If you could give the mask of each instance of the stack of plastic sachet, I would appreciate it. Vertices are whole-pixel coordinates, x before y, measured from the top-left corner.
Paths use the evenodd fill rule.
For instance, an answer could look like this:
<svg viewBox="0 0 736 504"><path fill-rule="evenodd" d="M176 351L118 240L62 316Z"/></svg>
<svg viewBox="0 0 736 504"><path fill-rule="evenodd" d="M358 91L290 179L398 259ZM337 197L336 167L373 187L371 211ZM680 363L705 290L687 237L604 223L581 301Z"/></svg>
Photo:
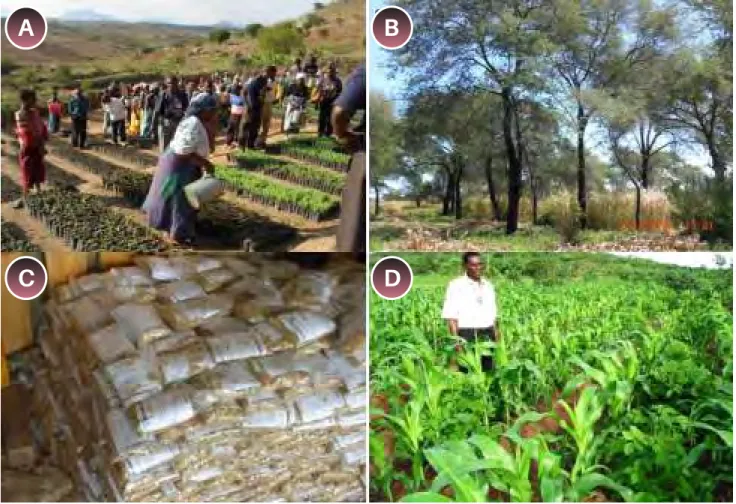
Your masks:
<svg viewBox="0 0 736 504"><path fill-rule="evenodd" d="M134 266L115 268L106 273L83 276L59 288L46 308L50 328L41 335L41 346L48 368L45 398L56 421L53 436L65 438L57 457L74 470L76 480L90 498L127 501L363 501L365 497L366 431L366 383L364 332L364 266L345 259L334 260L317 269L303 268L291 261L252 254L240 256L141 256Z"/></svg>

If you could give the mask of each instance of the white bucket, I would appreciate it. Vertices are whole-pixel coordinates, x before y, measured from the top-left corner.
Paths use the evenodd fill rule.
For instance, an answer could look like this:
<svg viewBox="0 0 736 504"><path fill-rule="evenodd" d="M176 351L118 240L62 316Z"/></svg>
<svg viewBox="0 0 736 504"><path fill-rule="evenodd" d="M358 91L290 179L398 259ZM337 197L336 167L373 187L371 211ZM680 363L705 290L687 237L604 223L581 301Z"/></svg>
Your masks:
<svg viewBox="0 0 736 504"><path fill-rule="evenodd" d="M203 176L203 177L191 183L184 188L185 196L192 207L196 209L200 208L202 204L212 201L219 197L224 191L224 186L222 182L216 178L209 176Z"/></svg>

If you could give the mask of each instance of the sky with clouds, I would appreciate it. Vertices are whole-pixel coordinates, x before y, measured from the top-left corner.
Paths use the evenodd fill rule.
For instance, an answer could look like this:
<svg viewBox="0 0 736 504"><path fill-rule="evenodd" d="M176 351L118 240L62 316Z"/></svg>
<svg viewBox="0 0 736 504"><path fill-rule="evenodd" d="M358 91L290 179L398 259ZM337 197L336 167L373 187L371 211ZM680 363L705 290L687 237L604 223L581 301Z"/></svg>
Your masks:
<svg viewBox="0 0 736 504"><path fill-rule="evenodd" d="M257 23L268 24L300 16L313 9L313 0L271 0L267 1L251 0L240 1L226 0L210 0L204 1L186 0L8 0L2 0L2 13L6 15L21 7L32 7L47 17L60 17L71 11L93 11L98 14L112 16L123 21L137 22L154 20L158 22L164 21L174 24L209 25L225 22L240 24Z"/></svg>

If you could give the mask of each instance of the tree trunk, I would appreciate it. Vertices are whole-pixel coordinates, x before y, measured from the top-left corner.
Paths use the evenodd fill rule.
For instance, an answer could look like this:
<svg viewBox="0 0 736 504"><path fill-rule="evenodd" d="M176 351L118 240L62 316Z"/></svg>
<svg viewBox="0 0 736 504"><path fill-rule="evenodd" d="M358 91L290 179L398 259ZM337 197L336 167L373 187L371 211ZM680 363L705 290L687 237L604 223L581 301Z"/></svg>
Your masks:
<svg viewBox="0 0 736 504"><path fill-rule="evenodd" d="M649 188L649 173L651 168L650 165L650 158L648 154L642 155L641 168L641 187L646 190Z"/></svg>
<svg viewBox="0 0 736 504"><path fill-rule="evenodd" d="M521 196L522 180L522 163L514 141L512 129L515 118L515 111L510 87L504 87L502 90L502 100L504 113L503 122L503 133L508 162L508 205L506 229L507 234L513 234L518 229L519 205Z"/></svg>
<svg viewBox="0 0 736 504"><path fill-rule="evenodd" d="M379 215L381 211L380 204L380 193L379 188L378 186L374 186L375 198L374 215L377 216Z"/></svg>
<svg viewBox="0 0 736 504"><path fill-rule="evenodd" d="M535 226L538 222L538 191L536 181L531 184L532 194L532 221Z"/></svg>
<svg viewBox="0 0 736 504"><path fill-rule="evenodd" d="M421 197L419 196L415 198L416 208L420 208L421 206Z"/></svg>
<svg viewBox="0 0 736 504"><path fill-rule="evenodd" d="M446 183L445 194L443 200L443 205L442 216L448 216L453 209L452 204L454 197L454 193L453 178L451 173L447 170L445 174L446 176Z"/></svg>
<svg viewBox="0 0 736 504"><path fill-rule="evenodd" d="M462 165L456 165L455 178L455 195L454 199L455 209L455 216L456 220L460 220L463 216L463 212L461 190L461 184L463 173L463 169Z"/></svg>
<svg viewBox="0 0 736 504"><path fill-rule="evenodd" d="M485 172L489 194L492 211L493 221L500 221L502 216L501 211L500 202L499 202L492 171L492 164L493 158L491 153L486 159Z"/></svg>
<svg viewBox="0 0 736 504"><path fill-rule="evenodd" d="M586 170L585 145L585 141L584 137L587 126L588 119L585 114L585 111L582 104L578 101L577 122L578 129L577 132L577 160L578 164L577 171L578 193L577 197L579 207L581 211L581 226L584 230L587 225L587 205Z"/></svg>
<svg viewBox="0 0 736 504"><path fill-rule="evenodd" d="M638 231L640 230L641 210L641 187L636 183L636 195L635 218L635 222L636 230Z"/></svg>
<svg viewBox="0 0 736 504"><path fill-rule="evenodd" d="M726 165L720 154L713 138L710 135L707 139L708 150L711 158L712 168L715 174L717 184L722 185L725 181Z"/></svg>

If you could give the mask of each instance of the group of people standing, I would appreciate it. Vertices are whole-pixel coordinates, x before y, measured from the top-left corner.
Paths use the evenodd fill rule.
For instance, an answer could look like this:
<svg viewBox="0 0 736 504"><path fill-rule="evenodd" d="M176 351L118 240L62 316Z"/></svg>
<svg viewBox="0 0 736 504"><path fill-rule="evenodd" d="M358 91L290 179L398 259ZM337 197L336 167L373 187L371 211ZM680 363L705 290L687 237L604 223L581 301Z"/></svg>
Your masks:
<svg viewBox="0 0 736 504"><path fill-rule="evenodd" d="M103 137L111 138L114 143L125 142L129 137L157 142L161 152L165 151L172 139L178 125L183 119L191 98L179 85L179 78L169 77L162 83L147 84L143 83L131 86L110 85L103 93L101 99L103 111Z"/></svg>
<svg viewBox="0 0 736 504"><path fill-rule="evenodd" d="M218 127L225 131L227 146L253 149L264 147L270 130L274 106L282 106L281 132L297 134L304 125L306 108L311 102L319 111L318 136L332 136L330 116L333 104L342 91L342 83L334 63L320 70L317 58L313 56L305 65L298 57L290 68L265 67L261 72L246 74L217 73L194 80L171 76L161 83L142 83L131 86L110 85L103 93L101 99L104 114L103 135L116 143L125 141L129 137L150 140L158 144L160 152L165 152L192 99L202 93L215 97L217 102Z"/></svg>
<svg viewBox="0 0 736 504"><path fill-rule="evenodd" d="M333 62L320 74L317 58L313 56L307 64L302 64L301 58L297 58L289 69L281 69L271 65L258 75L244 76L235 76L232 80L226 75L220 88L220 103L224 110L228 110L226 128L227 134L226 141L229 146L237 145L243 148L256 148L264 146L270 127L274 105L282 106L281 133L298 133L304 125L306 108L311 102L319 109L318 136L332 136L330 117L333 104L342 91L342 81L337 77L337 66Z"/></svg>
<svg viewBox="0 0 736 504"><path fill-rule="evenodd" d="M85 148L87 137L87 128L88 116L90 109L90 102L80 86L74 89L66 107L71 122L70 141L73 147ZM65 108L63 103L59 98L58 93L58 89L54 88L52 92L52 98L47 102L48 116L48 132L52 134L58 134L61 128L61 122ZM32 90L26 90L21 92L21 98L25 92L26 94ZM35 90L33 91L34 103L36 98Z"/></svg>

